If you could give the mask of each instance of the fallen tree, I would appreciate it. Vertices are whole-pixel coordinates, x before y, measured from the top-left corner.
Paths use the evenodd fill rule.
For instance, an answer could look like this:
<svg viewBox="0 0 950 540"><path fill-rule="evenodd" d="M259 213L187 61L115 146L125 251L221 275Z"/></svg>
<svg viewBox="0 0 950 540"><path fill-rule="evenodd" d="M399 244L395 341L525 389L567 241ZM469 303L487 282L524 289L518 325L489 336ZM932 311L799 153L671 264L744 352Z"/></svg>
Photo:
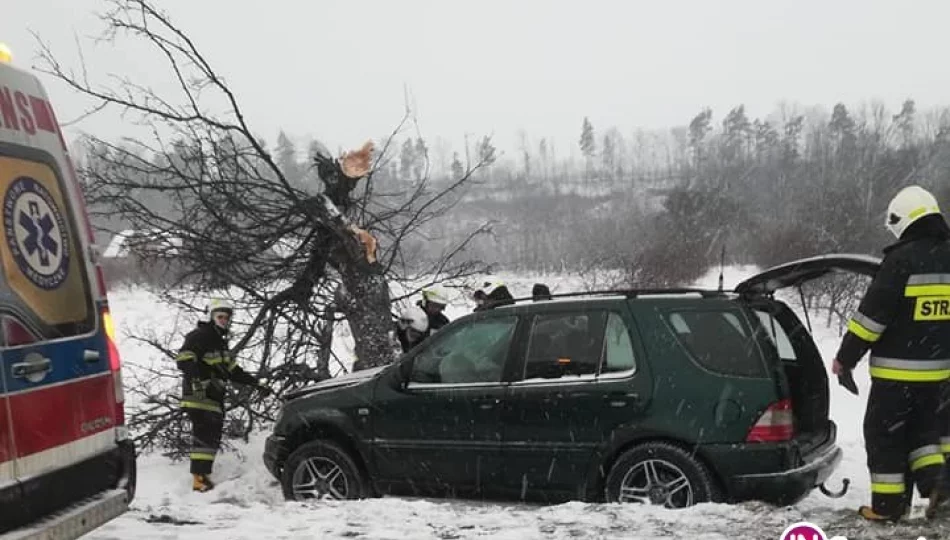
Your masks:
<svg viewBox="0 0 950 540"><path fill-rule="evenodd" d="M385 365L394 360L392 305L391 283L411 283L407 296L428 281L450 281L483 271L481 263L463 258L468 241L488 229L480 226L435 259L405 264L405 244L421 237L458 202L465 186L496 157L489 139L482 139L472 160L457 177L437 183L426 176L398 192L376 184L375 171L390 158L389 141L366 143L361 149L335 157L319 144L313 152L309 182L293 184L254 132L233 91L188 35L149 0L114 0L104 16L106 40L113 42L124 36L145 42L166 61L167 72L177 84L173 95L160 94L140 82L118 77L112 86L99 86L63 67L49 48L42 45L43 70L97 103L94 110L117 109L148 128L149 136L112 141L88 135L79 173L92 213L120 218L141 233L129 240L128 248L143 265L166 269L172 277L158 293L164 302L200 318L209 294L230 296L238 308L233 353L278 392L330 377L331 365L345 373L349 362L333 358L331 344L334 326L345 320L351 331L355 347L355 369ZM178 377L172 360L182 336L142 332L133 337L152 346L160 358L134 373L141 378L128 384L134 409L128 422L140 446L181 447L180 414L173 391ZM257 419L272 417L276 402L237 394L232 402L240 433L246 437ZM393 138L409 120L408 112L393 134Z"/></svg>

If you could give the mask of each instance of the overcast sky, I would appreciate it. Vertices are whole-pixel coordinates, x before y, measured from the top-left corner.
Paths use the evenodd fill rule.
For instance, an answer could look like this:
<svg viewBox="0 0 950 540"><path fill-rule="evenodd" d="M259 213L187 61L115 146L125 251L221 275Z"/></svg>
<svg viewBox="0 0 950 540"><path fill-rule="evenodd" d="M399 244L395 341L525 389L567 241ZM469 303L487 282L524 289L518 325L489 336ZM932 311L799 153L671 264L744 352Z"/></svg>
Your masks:
<svg viewBox="0 0 950 540"><path fill-rule="evenodd" d="M838 100L854 106L877 98L895 110L906 97L915 97L920 108L950 103L950 1L904 1L622 0L430 0L163 0L159 1L235 88L256 131L272 141L281 127L295 137L317 136L333 149L387 134L403 115L404 89L409 87L423 136L458 140L465 134L493 134L501 147L512 150L522 128L533 142L545 136L557 137L559 155L575 149L583 116L589 116L596 129L615 124L625 135L637 127L655 128L687 123L702 107L711 106L718 122L731 106L744 102L751 116L768 114L782 101L831 107ZM12 47L17 65L32 66L38 48L30 30L47 40L66 65L79 66L74 37L78 34L92 78L105 81L109 73L128 75L160 89L170 73L126 39L120 52L92 44L85 38L103 29L93 12L107 7L101 0L12 0L5 3L0 18L0 39ZM61 122L78 116L87 104L61 85L48 85ZM79 124L77 128L109 138L129 131L116 117L101 114Z"/></svg>

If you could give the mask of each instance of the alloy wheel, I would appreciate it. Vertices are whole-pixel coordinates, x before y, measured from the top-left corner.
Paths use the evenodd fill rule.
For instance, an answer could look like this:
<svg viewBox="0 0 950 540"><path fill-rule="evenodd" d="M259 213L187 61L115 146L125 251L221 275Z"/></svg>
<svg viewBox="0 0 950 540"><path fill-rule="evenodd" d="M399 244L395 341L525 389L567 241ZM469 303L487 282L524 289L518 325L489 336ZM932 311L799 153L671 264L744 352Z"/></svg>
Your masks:
<svg viewBox="0 0 950 540"><path fill-rule="evenodd" d="M662 505L668 508L684 508L693 504L693 491L691 482L684 472L677 466L665 460L657 459L651 459L634 464L625 475L621 483L619 501L624 502L632 502L658 505Z"/></svg>
<svg viewBox="0 0 950 540"><path fill-rule="evenodd" d="M349 498L350 492L349 482L342 468L332 460L325 457L310 457L300 463L294 473L292 483L294 499L322 499L326 497L331 499L342 500Z"/></svg>

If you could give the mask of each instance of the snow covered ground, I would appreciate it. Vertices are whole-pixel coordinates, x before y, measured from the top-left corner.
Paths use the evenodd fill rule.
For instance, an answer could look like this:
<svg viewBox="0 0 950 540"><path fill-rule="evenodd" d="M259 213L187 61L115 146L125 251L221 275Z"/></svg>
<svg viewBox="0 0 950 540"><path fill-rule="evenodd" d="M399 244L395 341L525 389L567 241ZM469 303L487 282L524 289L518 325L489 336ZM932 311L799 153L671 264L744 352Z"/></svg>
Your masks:
<svg viewBox="0 0 950 540"><path fill-rule="evenodd" d="M97 539L158 538L166 539L357 538L382 539L481 539L620 538L636 540L658 538L723 539L748 538L778 539L787 525L804 520L828 528L829 536L840 535L850 538L915 538L931 533L926 526L865 531L831 524L870 498L861 426L869 382L865 362L855 375L862 392L857 398L835 385L831 389L831 416L839 427L839 444L844 448L844 460L829 485L837 489L842 478L851 478L852 488L843 499L829 499L817 491L793 508L775 508L760 504L730 505L705 504L679 511L628 505L603 505L574 502L551 507L493 502L387 498L355 502L285 503L278 484L264 468L261 458L265 433L260 433L235 453L224 454L216 463L217 489L207 494L191 493L187 462L173 462L159 455L140 456L138 493L130 512L88 536ZM137 290L112 292L111 299L127 371L152 362L147 348L124 337L132 328L187 329L194 321L155 307L147 293ZM826 361L830 361L838 342L837 327L825 328L823 318L812 316L816 336ZM527 294L536 278L507 276L516 294ZM747 268L726 269L727 288L754 271ZM556 292L578 287L579 281L544 278ZM452 319L468 311L471 307L460 305L449 310ZM712 273L700 282L705 286L716 286L716 273ZM347 356L346 344L338 352Z"/></svg>

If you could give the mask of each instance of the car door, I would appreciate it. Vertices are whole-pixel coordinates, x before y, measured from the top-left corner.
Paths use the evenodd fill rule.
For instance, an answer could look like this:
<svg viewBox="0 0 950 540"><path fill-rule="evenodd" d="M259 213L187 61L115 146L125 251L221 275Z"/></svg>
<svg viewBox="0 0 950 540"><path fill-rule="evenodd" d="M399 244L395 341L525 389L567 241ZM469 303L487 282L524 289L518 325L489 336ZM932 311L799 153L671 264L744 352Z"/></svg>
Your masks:
<svg viewBox="0 0 950 540"><path fill-rule="evenodd" d="M768 269L741 282L735 289L754 313L765 336L773 348L787 382L795 420L796 439L805 451L819 446L826 441L834 428L829 416L830 402L829 381L824 360L810 332L810 322L807 312L803 312L807 328L787 304L774 301L773 295L781 289L788 287L802 288L807 282L835 274L873 277L880 268L881 259L872 256L849 254L830 254L789 261Z"/></svg>
<svg viewBox="0 0 950 540"><path fill-rule="evenodd" d="M373 457L378 476L384 483L407 484L427 489L476 490L495 484L501 473L501 412L507 396L507 383L503 382L506 366L509 361L518 321L517 316L495 313L447 326L434 335L409 361L408 381L401 387L383 383L378 386L373 415Z"/></svg>
<svg viewBox="0 0 950 540"><path fill-rule="evenodd" d="M849 273L873 277L880 267L881 259L876 257L857 254L830 254L794 260L772 267L741 282L735 288L735 292L743 296L770 295L785 287L798 287L806 282L837 273Z"/></svg>
<svg viewBox="0 0 950 540"><path fill-rule="evenodd" d="M649 376L636 371L632 335L628 326L629 315L625 309L553 309L531 317L520 380L513 382L503 417L504 429L503 455L506 466L504 478L508 488L519 490L524 497L529 492L574 491L586 478L597 449L603 447L618 426L634 421L643 411L650 392Z"/></svg>

